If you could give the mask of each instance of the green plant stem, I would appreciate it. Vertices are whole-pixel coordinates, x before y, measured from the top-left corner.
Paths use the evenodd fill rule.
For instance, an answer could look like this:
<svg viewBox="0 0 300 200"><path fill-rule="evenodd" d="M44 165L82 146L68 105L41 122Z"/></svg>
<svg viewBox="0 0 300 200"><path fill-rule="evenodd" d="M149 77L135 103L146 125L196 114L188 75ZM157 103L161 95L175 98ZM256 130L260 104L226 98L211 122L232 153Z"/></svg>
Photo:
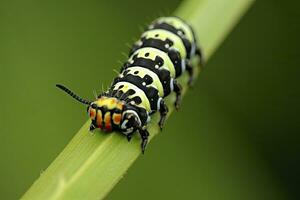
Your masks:
<svg viewBox="0 0 300 200"><path fill-rule="evenodd" d="M98 133L91 135L88 130L90 122L88 120L60 154L40 176L21 199L41 199L45 200L50 199L103 199L124 175L128 169L141 153L139 136L135 136L130 143L120 134L106 134ZM254 0L190 0L184 2L177 10L174 14L185 19L192 25L195 30L196 36L200 39L206 60L209 58L252 3ZM150 140L160 131L157 125L159 115L155 114L149 126L149 131L151 135ZM174 95L170 95L167 99L167 103L170 109L169 115L173 110ZM185 93L187 89L186 83L187 77L186 75L179 79L183 86L183 92ZM147 147L151 148L151 144Z"/></svg>

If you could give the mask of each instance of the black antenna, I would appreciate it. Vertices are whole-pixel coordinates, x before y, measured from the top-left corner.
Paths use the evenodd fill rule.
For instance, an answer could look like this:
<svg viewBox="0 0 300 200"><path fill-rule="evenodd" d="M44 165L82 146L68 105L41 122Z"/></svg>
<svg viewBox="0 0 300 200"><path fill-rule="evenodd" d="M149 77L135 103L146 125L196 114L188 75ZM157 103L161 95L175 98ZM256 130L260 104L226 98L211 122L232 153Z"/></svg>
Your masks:
<svg viewBox="0 0 300 200"><path fill-rule="evenodd" d="M84 104L90 105L91 103L91 102L80 97L70 90L64 86L59 84L56 84L56 88L57 87L64 91L78 101Z"/></svg>

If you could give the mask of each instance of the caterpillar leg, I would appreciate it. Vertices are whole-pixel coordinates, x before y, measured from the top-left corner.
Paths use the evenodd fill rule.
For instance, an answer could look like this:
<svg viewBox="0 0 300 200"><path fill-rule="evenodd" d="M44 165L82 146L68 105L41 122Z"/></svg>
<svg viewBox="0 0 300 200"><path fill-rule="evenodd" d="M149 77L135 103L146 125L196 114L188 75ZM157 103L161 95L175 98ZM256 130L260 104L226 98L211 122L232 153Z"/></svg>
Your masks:
<svg viewBox="0 0 300 200"><path fill-rule="evenodd" d="M182 98L182 86L178 83L176 79L173 79L173 90L176 94L175 106L176 110L178 110L180 106Z"/></svg>
<svg viewBox="0 0 300 200"><path fill-rule="evenodd" d="M189 75L188 85L191 86L192 86L193 80L194 82L194 69L190 62L188 60L186 63L186 69ZM198 65L200 69L201 70L202 70L204 65L205 65L205 60L204 62L203 54L200 48L198 46L195 53L195 55L198 57L199 61Z"/></svg>
<svg viewBox="0 0 300 200"><path fill-rule="evenodd" d="M162 130L168 111L168 108L163 99L161 99L160 102L160 106L159 110L160 114L160 118L159 125Z"/></svg>
<svg viewBox="0 0 300 200"><path fill-rule="evenodd" d="M143 155L144 154L148 141L148 139L149 133L145 127L144 128L140 127L139 126L138 130L142 140L141 147Z"/></svg>
<svg viewBox="0 0 300 200"><path fill-rule="evenodd" d="M93 131L95 128L96 130L96 128L92 122L89 128L90 131Z"/></svg>
<svg viewBox="0 0 300 200"><path fill-rule="evenodd" d="M129 143L131 141L133 134L133 133L134 132L130 133L126 136Z"/></svg>
<svg viewBox="0 0 300 200"><path fill-rule="evenodd" d="M205 62L202 51L198 46L195 53L197 57L198 55L199 61L199 66L202 70L203 66L204 68Z"/></svg>
<svg viewBox="0 0 300 200"><path fill-rule="evenodd" d="M189 75L188 85L191 86L192 86L192 84L194 80L194 71L193 67L190 62L187 61L186 65L186 69Z"/></svg>

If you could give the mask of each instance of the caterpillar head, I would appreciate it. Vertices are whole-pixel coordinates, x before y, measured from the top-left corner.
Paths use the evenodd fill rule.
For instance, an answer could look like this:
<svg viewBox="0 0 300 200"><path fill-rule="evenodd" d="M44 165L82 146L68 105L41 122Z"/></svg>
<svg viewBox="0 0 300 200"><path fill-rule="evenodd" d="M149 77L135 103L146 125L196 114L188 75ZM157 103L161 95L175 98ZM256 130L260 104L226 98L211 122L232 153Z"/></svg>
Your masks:
<svg viewBox="0 0 300 200"><path fill-rule="evenodd" d="M81 103L88 105L87 109L90 118L92 122L90 126L90 130L94 130L94 129L98 128L106 132L111 132L115 130L119 130L126 135L127 135L133 132L137 129L141 127L142 123L135 109L130 105L114 97L101 96L95 101L91 101L83 99L65 87L61 85L55 85L64 91Z"/></svg>
<svg viewBox="0 0 300 200"><path fill-rule="evenodd" d="M120 127L125 103L113 97L105 97L103 96L98 99L90 104L88 107L88 112L92 122L90 129L92 130L96 128L99 128L107 132L111 132L112 130Z"/></svg>

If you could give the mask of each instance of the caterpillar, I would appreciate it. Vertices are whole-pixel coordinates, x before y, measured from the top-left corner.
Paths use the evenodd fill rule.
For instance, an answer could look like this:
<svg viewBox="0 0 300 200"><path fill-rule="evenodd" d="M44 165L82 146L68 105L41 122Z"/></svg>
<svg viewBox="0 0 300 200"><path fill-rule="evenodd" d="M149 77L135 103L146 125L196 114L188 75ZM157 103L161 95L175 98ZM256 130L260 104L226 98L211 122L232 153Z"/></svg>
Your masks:
<svg viewBox="0 0 300 200"><path fill-rule="evenodd" d="M188 84L191 85L193 81L195 67L191 61L197 57L197 65L201 67L204 65L204 60L193 30L185 21L178 17L173 16L171 17L161 17L153 21L146 29L139 40L135 42L129 53L129 59L125 62L121 68L120 73L113 81L109 89L101 93L95 101L90 101L80 97L63 85L57 84L56 86L83 104L87 105L87 111L91 120L90 131L98 128L106 132L118 131L125 135L130 142L133 133L138 132L142 138L141 147L142 153L144 153L148 140L149 133L146 127L155 111L160 113L160 118L158 125L162 129L169 109L164 100L171 92L175 92L176 98L174 105L178 110L181 100L181 94L182 86L178 83L177 78L187 71L189 77Z"/></svg>

